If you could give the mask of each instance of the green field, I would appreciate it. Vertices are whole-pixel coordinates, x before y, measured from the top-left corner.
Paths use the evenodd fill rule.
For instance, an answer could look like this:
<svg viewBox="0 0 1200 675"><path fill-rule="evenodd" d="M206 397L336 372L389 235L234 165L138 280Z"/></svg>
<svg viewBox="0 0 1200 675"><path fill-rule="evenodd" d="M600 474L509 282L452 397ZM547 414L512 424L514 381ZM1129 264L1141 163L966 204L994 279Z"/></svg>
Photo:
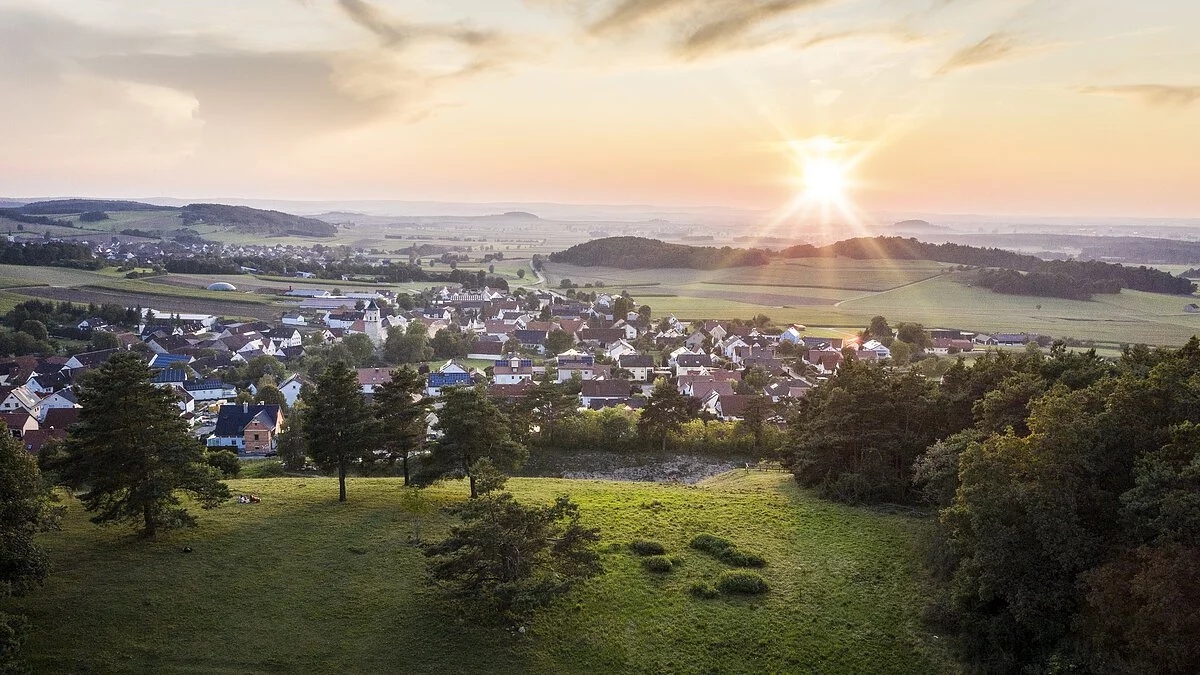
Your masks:
<svg viewBox="0 0 1200 675"><path fill-rule="evenodd" d="M798 323L842 329L864 328L873 316L882 315L894 322L907 321L979 332L1025 332L1095 341L1113 347L1123 342L1180 346L1200 330L1200 315L1183 312L1186 304L1199 301L1194 297L1154 294L1127 290L1115 295L1098 294L1090 301L1004 295L967 285L965 278L942 265L925 261L883 261L840 259L804 260L777 261L768 266L722 270L620 270L612 268L587 268L548 264L548 278L553 288L565 277L578 284L601 279L611 293L627 288L637 301L651 306L657 317L672 313L683 319L747 319L762 313L779 323Z"/></svg>
<svg viewBox="0 0 1200 675"><path fill-rule="evenodd" d="M63 531L41 536L56 565L45 587L12 603L31 618L33 629L27 648L35 672L409 672L502 673L825 672L932 673L955 670L935 639L918 622L924 594L913 546L927 525L922 519L824 503L796 488L789 476L773 472L723 475L697 486L534 479L512 479L509 487L522 501L543 502L567 492L581 505L586 523L602 528L605 573L555 604L518 634L455 612L423 578L424 558L408 541L411 528L398 506L395 479L351 479L348 504L338 504L333 479L299 478L231 481L233 492L261 495L261 505L229 504L201 515L201 527L152 543L136 541L127 530L91 525L77 503L71 501ZM754 599L694 599L686 590L692 581L713 579L725 566L685 545L699 532L718 533L766 556L769 593ZM661 576L646 572L624 544L635 538L654 538L683 559L680 568ZM465 498L465 486L454 483L431 490L442 505ZM443 537L452 519L443 513L425 521L425 538Z"/></svg>

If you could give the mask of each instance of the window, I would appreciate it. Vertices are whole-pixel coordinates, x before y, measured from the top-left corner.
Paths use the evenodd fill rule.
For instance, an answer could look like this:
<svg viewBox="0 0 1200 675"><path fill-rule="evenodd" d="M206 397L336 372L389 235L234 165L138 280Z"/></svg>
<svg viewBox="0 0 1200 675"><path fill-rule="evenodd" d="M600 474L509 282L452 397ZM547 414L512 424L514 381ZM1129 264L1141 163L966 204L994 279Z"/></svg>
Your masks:
<svg viewBox="0 0 1200 675"><path fill-rule="evenodd" d="M253 438L254 441L258 441L260 440L259 435L258 433L254 433Z"/></svg>

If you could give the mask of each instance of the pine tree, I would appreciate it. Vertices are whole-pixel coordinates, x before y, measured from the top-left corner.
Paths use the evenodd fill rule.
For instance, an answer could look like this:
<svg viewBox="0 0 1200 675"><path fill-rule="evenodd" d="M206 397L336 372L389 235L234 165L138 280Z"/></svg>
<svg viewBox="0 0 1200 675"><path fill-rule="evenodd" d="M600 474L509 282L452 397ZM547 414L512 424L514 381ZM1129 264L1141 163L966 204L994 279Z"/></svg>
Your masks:
<svg viewBox="0 0 1200 675"><path fill-rule="evenodd" d="M547 373L526 398L526 404L531 413L531 423L539 429L540 446L552 447L555 443L557 426L563 419L578 415L579 399L576 395L570 393L567 388L557 383Z"/></svg>
<svg viewBox="0 0 1200 675"><path fill-rule="evenodd" d="M472 499L478 496L476 480L470 468L477 459L489 458L500 470L514 470L524 463L528 456L527 448L512 439L507 418L497 405L488 397L486 388L479 385L474 387L452 387L443 392L444 407L438 412L438 429L444 434L432 450L431 464L459 471L469 479Z"/></svg>
<svg viewBox="0 0 1200 675"><path fill-rule="evenodd" d="M219 480L220 472L205 463L203 447L191 434L186 422L180 416L173 391L151 384L152 372L137 353L122 353L113 356L99 368L86 375L77 395L82 406L79 423L72 429L61 454L48 460L67 486L86 490L80 497L88 511L98 511L91 521L100 523L141 520L143 537L154 539L159 529L195 525L195 519L180 504L178 492L190 493L204 508L213 508L230 497L227 486Z"/></svg>
<svg viewBox="0 0 1200 675"><path fill-rule="evenodd" d="M350 464L363 458L373 441L375 433L373 413L365 400L355 373L344 361L337 361L325 370L316 380L316 388L304 417L304 432L308 445L308 453L322 470L337 470L339 482L339 501L346 501L346 473Z"/></svg>
<svg viewBox="0 0 1200 675"><path fill-rule="evenodd" d="M430 406L423 396L424 378L412 368L404 367L392 371L390 381L377 388L374 397L376 418L380 421L380 447L385 453L374 457L374 461L384 462L394 465L398 460L402 465L405 487L410 483L409 460L410 454L421 449L426 432L426 416Z"/></svg>
<svg viewBox="0 0 1200 675"><path fill-rule="evenodd" d="M638 422L638 432L648 442L656 440L660 442L662 450L666 451L668 438L671 433L680 429L684 423L696 417L700 407L700 402L679 392L671 382L662 378L655 386L653 392L641 413Z"/></svg>

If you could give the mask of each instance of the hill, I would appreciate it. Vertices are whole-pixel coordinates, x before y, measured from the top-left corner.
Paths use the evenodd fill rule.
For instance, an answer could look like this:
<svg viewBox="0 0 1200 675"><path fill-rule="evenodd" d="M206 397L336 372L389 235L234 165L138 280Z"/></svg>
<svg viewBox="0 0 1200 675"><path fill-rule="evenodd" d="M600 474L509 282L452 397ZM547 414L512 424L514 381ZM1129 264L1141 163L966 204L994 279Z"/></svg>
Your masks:
<svg viewBox="0 0 1200 675"><path fill-rule="evenodd" d="M181 216L185 225L203 224L229 226L245 232L260 234L294 234L304 236L333 237L337 230L335 225L313 218L302 217L277 211L256 209L250 207L199 203L182 207Z"/></svg>
<svg viewBox="0 0 1200 675"><path fill-rule="evenodd" d="M950 231L950 228L938 225L934 225L925 220L913 219L898 222L893 225L893 229L900 231L911 232L945 232Z"/></svg>
<svg viewBox="0 0 1200 675"><path fill-rule="evenodd" d="M744 249L705 247L697 247L667 243L659 240L640 237L609 237L578 244L566 250L550 254L549 258L551 262L585 266L601 266L625 269L658 268L715 269L734 267L766 265L771 260L768 252L757 249Z"/></svg>
<svg viewBox="0 0 1200 675"><path fill-rule="evenodd" d="M174 210L174 207L166 207L133 201L86 199L64 199L37 202L21 205L18 210L22 213L32 215L60 215L77 214L96 211L155 211Z"/></svg>
<svg viewBox="0 0 1200 675"><path fill-rule="evenodd" d="M40 536L56 566L45 587L10 603L29 616L32 628L27 650L35 672L77 671L526 673L665 672L861 672L934 673L952 670L933 638L918 627L924 595L913 545L929 524L920 519L825 503L799 490L789 475L770 473L723 474L699 487L545 479L513 479L509 487L522 502L546 502L567 493L580 505L585 523L601 527L604 574L558 602L516 635L502 626L487 626L452 610L424 579L422 552L407 542L411 527L397 505L399 483L394 479L350 479L348 503L338 504L334 479L315 478L230 481L232 492L260 495L260 505L229 504L200 514L200 527L154 543L136 542L124 530L92 526L77 502L71 500L62 531ZM726 536L768 558L763 573L772 590L754 599L695 599L686 590L693 581L712 579L727 567L685 545L701 531ZM647 572L626 545L635 538L657 539L682 560L679 568L663 576ZM442 512L422 522L426 539L445 537L452 517ZM441 506L466 498L462 484L430 488Z"/></svg>

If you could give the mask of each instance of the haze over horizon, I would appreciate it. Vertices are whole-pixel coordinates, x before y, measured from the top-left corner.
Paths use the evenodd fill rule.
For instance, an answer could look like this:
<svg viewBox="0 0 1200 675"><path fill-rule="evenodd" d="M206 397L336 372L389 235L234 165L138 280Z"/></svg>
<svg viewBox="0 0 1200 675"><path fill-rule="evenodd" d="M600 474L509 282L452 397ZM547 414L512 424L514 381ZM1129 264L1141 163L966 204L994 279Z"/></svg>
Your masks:
<svg viewBox="0 0 1200 675"><path fill-rule="evenodd" d="M365 201L372 200L630 205L694 205L772 211L784 208L799 192L797 148L830 147L847 163L848 194L860 212L1092 217L1194 218L1200 215L1200 193L1193 184L1200 165L1200 88L1199 5L1178 0L1146 3L1134 10L1117 1L856 0L491 0L263 0L258 2L136 3L126 0L0 0L0 84L13 93L0 115L0 185L7 196L72 195L103 197L238 195L247 200Z"/></svg>

